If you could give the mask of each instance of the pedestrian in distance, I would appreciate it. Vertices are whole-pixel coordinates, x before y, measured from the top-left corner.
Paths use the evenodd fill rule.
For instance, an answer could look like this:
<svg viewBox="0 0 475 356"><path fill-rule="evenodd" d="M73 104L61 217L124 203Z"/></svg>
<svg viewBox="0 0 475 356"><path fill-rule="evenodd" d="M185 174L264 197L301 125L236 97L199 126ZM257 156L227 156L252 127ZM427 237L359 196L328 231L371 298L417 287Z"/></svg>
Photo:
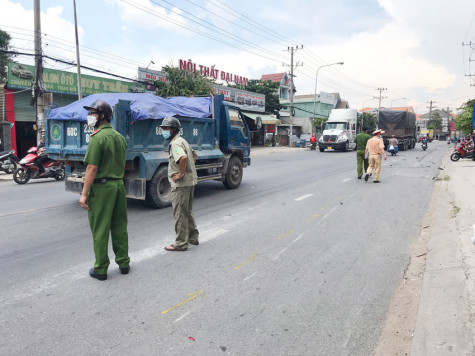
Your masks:
<svg viewBox="0 0 475 356"><path fill-rule="evenodd" d="M456 136L455 134L453 141L454 147L455 150L457 145L458 139L457 134Z"/></svg>
<svg viewBox="0 0 475 356"><path fill-rule="evenodd" d="M161 125L162 135L166 140L170 140L169 147L169 154L168 177L171 187L173 213L175 220L175 242L165 247L166 251L186 251L188 248L188 244L199 245L199 232L196 225L192 210L194 194L194 187L197 183L197 176L195 164L197 157L196 152L192 149L187 141L180 135L181 125L178 119L172 117L164 118Z"/></svg>
<svg viewBox="0 0 475 356"><path fill-rule="evenodd" d="M368 158L365 158L365 152L367 141L372 137L368 133L368 127L363 127L361 132L355 136L355 141L357 150L356 154L357 160L357 175L358 179L361 179L363 172L363 165L365 173L369 166Z"/></svg>
<svg viewBox="0 0 475 356"><path fill-rule="evenodd" d="M366 172L365 181L367 182L370 175L372 175L373 169L375 174L374 178L373 183L380 183L379 177L381 169L381 155L383 155L385 160L387 159L384 147L384 143L380 136L384 131L380 130L373 131L373 136L367 143L365 151L365 155L369 153L369 166Z"/></svg>
<svg viewBox="0 0 475 356"><path fill-rule="evenodd" d="M93 239L95 258L94 268L90 269L89 273L91 277L102 281L107 279L107 271L110 263L108 255L108 242L110 233L116 263L118 264L121 274L128 274L130 269L130 259L128 255L127 210L126 194L123 180L126 158L126 142L123 136L113 129L110 123L112 118L112 109L109 104L101 100L97 100L89 106L83 106L88 112L88 126L96 129L91 135L84 161L87 165L83 188L79 202L82 208L88 210L88 217Z"/></svg>

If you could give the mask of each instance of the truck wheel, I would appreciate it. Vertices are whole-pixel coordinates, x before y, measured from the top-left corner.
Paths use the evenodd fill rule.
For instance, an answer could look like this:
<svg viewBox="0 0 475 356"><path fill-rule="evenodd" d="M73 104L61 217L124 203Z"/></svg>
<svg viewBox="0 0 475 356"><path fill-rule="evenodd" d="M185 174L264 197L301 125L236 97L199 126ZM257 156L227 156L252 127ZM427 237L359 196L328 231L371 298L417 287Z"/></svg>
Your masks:
<svg viewBox="0 0 475 356"><path fill-rule="evenodd" d="M155 173L152 178L147 184L145 204L150 207L161 208L167 207L171 205L171 186L168 180L168 166L161 166Z"/></svg>
<svg viewBox="0 0 475 356"><path fill-rule="evenodd" d="M325 149L323 148L319 148L319 149L320 152L324 152Z"/></svg>
<svg viewBox="0 0 475 356"><path fill-rule="evenodd" d="M234 189L238 187L240 184L242 180L243 171L242 164L241 160L237 157L236 156L232 156L229 162L228 170L225 176L225 180L223 183L226 187L230 189Z"/></svg>
<svg viewBox="0 0 475 356"><path fill-rule="evenodd" d="M343 149L343 152L345 152L349 151L349 141L346 141L345 145Z"/></svg>

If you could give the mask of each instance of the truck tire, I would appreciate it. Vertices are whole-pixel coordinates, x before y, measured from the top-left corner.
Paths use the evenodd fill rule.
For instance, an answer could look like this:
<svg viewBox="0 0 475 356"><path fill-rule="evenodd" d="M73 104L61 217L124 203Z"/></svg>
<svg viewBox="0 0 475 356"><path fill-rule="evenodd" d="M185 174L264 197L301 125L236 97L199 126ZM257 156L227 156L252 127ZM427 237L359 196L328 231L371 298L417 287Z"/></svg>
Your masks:
<svg viewBox="0 0 475 356"><path fill-rule="evenodd" d="M343 152L345 152L349 151L349 141L346 141L345 145L343 149Z"/></svg>
<svg viewBox="0 0 475 356"><path fill-rule="evenodd" d="M168 166L160 166L157 170L150 181L147 183L145 205L156 208L162 208L167 207L171 205L171 188L170 184L168 180Z"/></svg>
<svg viewBox="0 0 475 356"><path fill-rule="evenodd" d="M319 149L320 152L324 152L325 149L323 148L319 148Z"/></svg>
<svg viewBox="0 0 475 356"><path fill-rule="evenodd" d="M243 170L242 163L240 159L236 156L232 156L230 159L227 172L226 171L225 179L223 183L228 189L236 189L240 184L242 180Z"/></svg>

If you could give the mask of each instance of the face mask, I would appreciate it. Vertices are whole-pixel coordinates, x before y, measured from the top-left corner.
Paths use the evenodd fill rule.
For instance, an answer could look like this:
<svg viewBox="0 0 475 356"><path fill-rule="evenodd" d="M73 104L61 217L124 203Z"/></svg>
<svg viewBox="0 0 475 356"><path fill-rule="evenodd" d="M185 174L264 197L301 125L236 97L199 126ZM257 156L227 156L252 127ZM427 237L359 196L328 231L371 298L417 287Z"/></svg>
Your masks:
<svg viewBox="0 0 475 356"><path fill-rule="evenodd" d="M93 115L88 115L87 118L88 126L90 127L94 127L96 125L97 121L97 117Z"/></svg>
<svg viewBox="0 0 475 356"><path fill-rule="evenodd" d="M170 132L171 131L165 130L162 131L162 136L167 140L169 139L171 135Z"/></svg>

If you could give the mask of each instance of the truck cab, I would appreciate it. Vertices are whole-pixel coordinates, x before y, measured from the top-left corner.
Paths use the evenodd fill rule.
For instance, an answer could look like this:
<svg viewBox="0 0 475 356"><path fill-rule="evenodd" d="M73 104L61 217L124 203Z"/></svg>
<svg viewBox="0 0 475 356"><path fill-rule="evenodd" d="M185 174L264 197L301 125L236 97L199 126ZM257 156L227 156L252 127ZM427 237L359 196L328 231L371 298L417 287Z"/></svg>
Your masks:
<svg viewBox="0 0 475 356"><path fill-rule="evenodd" d="M354 141L356 134L357 119L358 115L356 109L333 109L331 112L322 134L319 139L318 144L320 152L324 152L325 149L330 149L345 151L356 149L356 144Z"/></svg>

